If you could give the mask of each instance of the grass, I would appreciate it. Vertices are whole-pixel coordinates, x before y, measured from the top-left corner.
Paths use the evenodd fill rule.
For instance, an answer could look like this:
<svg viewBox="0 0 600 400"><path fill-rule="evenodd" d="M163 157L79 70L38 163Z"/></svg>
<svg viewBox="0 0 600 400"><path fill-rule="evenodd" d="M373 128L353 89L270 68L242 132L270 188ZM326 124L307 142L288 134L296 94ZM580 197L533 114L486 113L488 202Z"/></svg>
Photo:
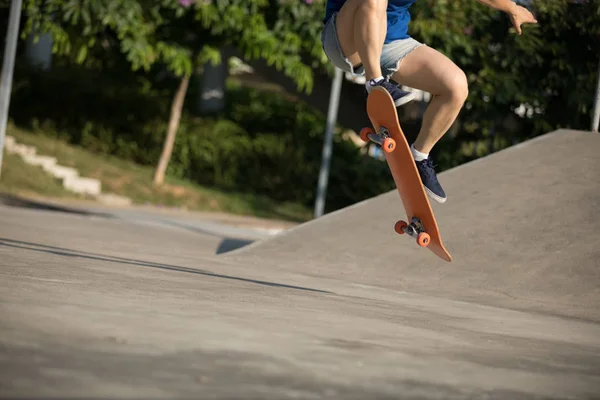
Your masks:
<svg viewBox="0 0 600 400"><path fill-rule="evenodd" d="M40 167L28 165L17 155L5 153L3 157L3 162L0 181L0 192L9 193L24 196L29 196L42 195L48 197L59 198L66 199L80 198L77 194L70 192L63 188L60 182L47 173Z"/></svg>
<svg viewBox="0 0 600 400"><path fill-rule="evenodd" d="M59 165L77 168L81 176L99 179L102 184L102 191L129 197L136 204L146 204L181 208L189 210L222 212L298 222L309 220L312 216L311 211L299 204L275 202L267 197L243 193L229 193L201 186L188 181L166 177L163 186L152 185L153 167L143 166L111 156L93 153L83 148L71 145L43 134L22 130L9 123L6 134L14 136L17 142L36 146L38 154L56 157ZM5 155L5 160L0 181L0 190L23 194L27 192L49 197L78 197L63 190L59 182L48 175L40 168L27 165L17 156Z"/></svg>

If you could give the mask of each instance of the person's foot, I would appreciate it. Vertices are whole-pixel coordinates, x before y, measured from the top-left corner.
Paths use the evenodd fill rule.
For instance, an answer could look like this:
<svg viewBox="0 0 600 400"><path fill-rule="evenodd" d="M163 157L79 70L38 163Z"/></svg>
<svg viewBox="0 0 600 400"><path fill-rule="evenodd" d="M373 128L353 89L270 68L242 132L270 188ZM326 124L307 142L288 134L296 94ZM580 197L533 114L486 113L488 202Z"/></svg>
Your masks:
<svg viewBox="0 0 600 400"><path fill-rule="evenodd" d="M415 161L420 176L425 189L430 198L440 203L444 203L447 199L447 197L444 191L437 178L431 158L429 158L419 161Z"/></svg>
<svg viewBox="0 0 600 400"><path fill-rule="evenodd" d="M378 80L372 79L367 82L365 90L367 96L370 91L373 87L380 86L386 89L390 94L393 100L396 107L399 107L411 101L415 98L415 93L402 90L397 86L386 80L382 78Z"/></svg>

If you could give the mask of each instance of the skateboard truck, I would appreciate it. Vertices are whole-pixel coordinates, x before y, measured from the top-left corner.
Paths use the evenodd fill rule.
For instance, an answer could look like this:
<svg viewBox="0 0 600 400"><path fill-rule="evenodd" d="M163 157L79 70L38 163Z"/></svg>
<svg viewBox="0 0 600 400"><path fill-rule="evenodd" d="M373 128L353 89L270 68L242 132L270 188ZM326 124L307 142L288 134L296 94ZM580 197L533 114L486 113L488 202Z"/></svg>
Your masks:
<svg viewBox="0 0 600 400"><path fill-rule="evenodd" d="M425 232L425 229L420 219L413 216L410 224L404 221L397 221L394 228L398 234L403 234L405 233L414 238L415 238L419 246L425 247L429 245L431 239L428 233ZM380 145L385 152L390 153L395 150L396 144L395 140L391 137L390 132L387 128L381 126L379 129L379 133L368 127L361 129L360 134L361 139L366 142L370 141Z"/></svg>
<svg viewBox="0 0 600 400"><path fill-rule="evenodd" d="M392 138L388 129L384 127L380 127L379 133L375 133L374 129L366 127L360 130L360 135L361 139L366 142L371 141L381 146L384 151L388 153L392 152L396 147L396 141Z"/></svg>
<svg viewBox="0 0 600 400"><path fill-rule="evenodd" d="M452 261L452 257L445 248L442 242L436 220L416 164L409 145L400 125L397 108L389 92L384 87L372 87L367 99L367 113L372 126L360 129L360 137L368 146L372 143L380 146L399 193L404 209L407 222L398 219L393 228L399 234L405 234L415 240L419 246L426 247L438 257L448 262Z"/></svg>
<svg viewBox="0 0 600 400"><path fill-rule="evenodd" d="M425 247L429 244L430 240L429 234L425 232L425 229L420 219L413 216L410 224L406 223L407 222L401 220L397 222L394 227L395 231L399 234L403 234L405 233L412 237L416 239L419 246Z"/></svg>

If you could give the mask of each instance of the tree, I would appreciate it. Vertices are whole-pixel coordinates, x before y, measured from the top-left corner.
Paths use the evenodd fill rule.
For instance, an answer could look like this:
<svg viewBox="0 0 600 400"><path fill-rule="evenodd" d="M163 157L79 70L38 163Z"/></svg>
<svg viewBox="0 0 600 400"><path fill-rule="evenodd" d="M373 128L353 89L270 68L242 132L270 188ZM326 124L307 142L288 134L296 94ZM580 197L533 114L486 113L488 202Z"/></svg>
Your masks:
<svg viewBox="0 0 600 400"><path fill-rule="evenodd" d="M600 2L563 0L531 1L526 2L538 20L538 24L523 26L523 35L516 35L506 15L488 8L473 0L438 1L434 0L423 0L416 3L412 10L413 20L409 31L413 36L444 53L466 72L471 92L454 128L454 137L443 140L437 148L442 153L440 162L446 168L558 128L588 129L591 114L600 48Z"/></svg>
<svg viewBox="0 0 600 400"><path fill-rule="evenodd" d="M24 36L32 32L50 32L54 42L53 52L70 56L78 63L93 62L94 57L111 48L117 48L134 70L148 70L157 65L164 65L168 71L181 79L178 89L174 95L168 127L162 153L155 172L154 183L159 185L163 182L177 130L190 78L206 62L221 63L219 47L227 43L237 48L249 59L263 59L269 64L282 71L297 83L297 88L308 92L312 91L312 70L302 57L307 47L297 32L293 32L290 26L272 19L273 15L289 16L299 6L261 0L224 0L220 1L166 0L157 1L143 0L25 0L25 14L27 18L23 32ZM309 55L315 55L314 44L308 50ZM268 23L264 15L272 17ZM317 55L321 60L324 65L323 55ZM310 7L302 2L301 7Z"/></svg>

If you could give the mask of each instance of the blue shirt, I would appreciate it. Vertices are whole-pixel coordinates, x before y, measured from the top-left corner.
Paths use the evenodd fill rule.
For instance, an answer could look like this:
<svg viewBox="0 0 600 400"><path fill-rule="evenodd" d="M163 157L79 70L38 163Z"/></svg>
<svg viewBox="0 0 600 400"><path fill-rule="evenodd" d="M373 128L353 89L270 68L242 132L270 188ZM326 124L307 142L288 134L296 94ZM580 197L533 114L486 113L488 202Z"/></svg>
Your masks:
<svg viewBox="0 0 600 400"><path fill-rule="evenodd" d="M396 40L409 38L408 31L408 26L410 19L409 7L417 0L389 0L387 8L387 33L384 43L389 43ZM330 19L333 13L339 12L346 0L327 0L326 10L326 14L324 19L324 23Z"/></svg>

